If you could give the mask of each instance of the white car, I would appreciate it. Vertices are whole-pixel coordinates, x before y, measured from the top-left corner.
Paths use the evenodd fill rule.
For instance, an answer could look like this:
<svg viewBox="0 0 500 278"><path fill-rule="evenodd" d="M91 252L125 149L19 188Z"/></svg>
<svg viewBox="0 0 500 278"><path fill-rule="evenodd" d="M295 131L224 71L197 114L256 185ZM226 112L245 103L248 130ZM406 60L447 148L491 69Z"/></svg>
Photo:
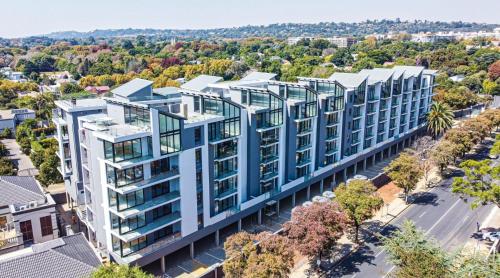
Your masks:
<svg viewBox="0 0 500 278"><path fill-rule="evenodd" d="M485 233L482 235L482 239L484 240L495 241L496 239L500 239L500 232L487 232L489 233Z"/></svg>

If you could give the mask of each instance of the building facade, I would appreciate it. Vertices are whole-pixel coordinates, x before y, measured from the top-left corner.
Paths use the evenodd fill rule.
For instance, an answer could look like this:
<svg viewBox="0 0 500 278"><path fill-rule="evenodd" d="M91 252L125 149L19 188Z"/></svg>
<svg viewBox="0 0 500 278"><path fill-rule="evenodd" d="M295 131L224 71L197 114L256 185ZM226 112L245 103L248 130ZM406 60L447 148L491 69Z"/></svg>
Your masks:
<svg viewBox="0 0 500 278"><path fill-rule="evenodd" d="M74 203L81 221L88 229L89 240L116 262L144 265L160 260L164 268L166 255L188 246L193 256L195 242L211 235L219 242L219 230L236 222L240 230L242 218L256 213L261 222L263 209L269 206L279 206L281 200L291 197L294 205L296 192L317 184L323 189L329 188L406 146L423 129L432 98L435 72L421 67L396 67L392 69L373 69L354 74L336 73L327 79L298 77L299 83L275 81L275 74L253 73L242 80L223 82L221 78L204 76L191 80L179 88L153 89L150 81L136 79L113 90L113 97L88 102L58 102L54 120L57 126L63 164L60 169L65 177L69 200Z"/></svg>

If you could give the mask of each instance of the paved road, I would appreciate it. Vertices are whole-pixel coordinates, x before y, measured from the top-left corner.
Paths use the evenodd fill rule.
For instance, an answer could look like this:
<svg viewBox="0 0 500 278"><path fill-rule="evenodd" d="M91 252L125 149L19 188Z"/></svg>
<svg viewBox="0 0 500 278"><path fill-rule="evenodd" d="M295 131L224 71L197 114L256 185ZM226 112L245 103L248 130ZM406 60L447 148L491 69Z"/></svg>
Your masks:
<svg viewBox="0 0 500 278"><path fill-rule="evenodd" d="M36 175L38 172L32 163L28 156L21 152L20 147L17 142L13 139L4 139L0 141L5 145L9 152L9 159L13 161L17 168L20 175L26 175L22 173L24 173L32 175Z"/></svg>
<svg viewBox="0 0 500 278"><path fill-rule="evenodd" d="M381 234L386 236L396 229L407 219L411 220L429 236L435 238L445 250L454 251L462 247L472 236L477 229L477 222L482 223L492 210L493 206L485 206L471 211L470 205L466 203L456 195L451 193L451 179L447 179L428 192L424 193L417 197L415 203L406 210L385 228L382 230ZM381 249L380 242L376 237L370 237L366 245L356 252L351 255L339 265L331 271L329 277L355 277L359 278L366 277L384 277L394 270L394 266L388 262L387 254ZM472 158L483 158L487 154L487 150L483 150Z"/></svg>

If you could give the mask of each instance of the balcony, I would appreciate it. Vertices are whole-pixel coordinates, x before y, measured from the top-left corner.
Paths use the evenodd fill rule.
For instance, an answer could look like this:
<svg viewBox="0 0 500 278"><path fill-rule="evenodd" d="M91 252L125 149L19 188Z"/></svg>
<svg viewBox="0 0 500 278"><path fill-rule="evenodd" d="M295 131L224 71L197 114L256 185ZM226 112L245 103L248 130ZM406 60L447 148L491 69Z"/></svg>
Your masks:
<svg viewBox="0 0 500 278"><path fill-rule="evenodd" d="M158 218L144 226L132 231L122 235L120 235L118 227L111 230L117 237L124 241L128 242L135 239L145 235L153 232L162 228L173 224L181 220L181 215L179 211L175 211L165 216Z"/></svg>
<svg viewBox="0 0 500 278"><path fill-rule="evenodd" d="M272 172L265 173L260 176L260 181L263 182L267 181L274 178L278 176L278 173L276 171L272 171Z"/></svg>
<svg viewBox="0 0 500 278"><path fill-rule="evenodd" d="M279 159L279 156L276 154L272 154L270 155L262 156L260 159L260 163L262 164L266 164L272 162L273 162Z"/></svg>
<svg viewBox="0 0 500 278"><path fill-rule="evenodd" d="M225 171L221 173L215 175L214 180L215 181L221 181L236 175L238 174L238 171L236 170L228 170L230 171Z"/></svg>
<svg viewBox="0 0 500 278"><path fill-rule="evenodd" d="M304 159L300 159L298 162L297 160L296 167L301 167L306 165L310 163L311 163L311 159L309 158L302 158Z"/></svg>
<svg viewBox="0 0 500 278"><path fill-rule="evenodd" d="M230 188L224 191L219 193L217 192L215 192L214 200L221 200L231 196L237 193L237 188L235 187L231 188Z"/></svg>
<svg viewBox="0 0 500 278"><path fill-rule="evenodd" d="M261 144L262 146L267 145L274 144L279 142L279 137L270 136L268 137L263 137L261 140Z"/></svg>
<svg viewBox="0 0 500 278"><path fill-rule="evenodd" d="M333 148L329 150L328 149L326 150L325 155L330 155L336 153L338 150L338 148Z"/></svg>
<svg viewBox="0 0 500 278"><path fill-rule="evenodd" d="M0 250L9 248L23 244L22 232L18 234L16 230L13 222L6 224L0 228Z"/></svg>
<svg viewBox="0 0 500 278"><path fill-rule="evenodd" d="M180 191L172 191L172 192L162 195L137 206L120 211L118 211L116 206L110 207L110 211L119 216L119 217L124 219L155 208L180 199Z"/></svg>
<svg viewBox="0 0 500 278"><path fill-rule="evenodd" d="M152 186L168 179L171 179L179 175L179 171L178 168L174 168L176 169L171 169L170 171L159 174L151 177L150 179L144 180L139 181L131 184L120 187L116 187L112 184L108 184L108 187L112 188L115 191L121 194L126 194L130 192L135 191L139 189L147 187Z"/></svg>
<svg viewBox="0 0 500 278"><path fill-rule="evenodd" d="M145 247L125 257L122 257L122 260L126 263L131 262L148 254L163 248L167 245L181 238L181 232L174 232L174 233L157 241L152 244ZM120 258L120 254L116 253L115 254Z"/></svg>

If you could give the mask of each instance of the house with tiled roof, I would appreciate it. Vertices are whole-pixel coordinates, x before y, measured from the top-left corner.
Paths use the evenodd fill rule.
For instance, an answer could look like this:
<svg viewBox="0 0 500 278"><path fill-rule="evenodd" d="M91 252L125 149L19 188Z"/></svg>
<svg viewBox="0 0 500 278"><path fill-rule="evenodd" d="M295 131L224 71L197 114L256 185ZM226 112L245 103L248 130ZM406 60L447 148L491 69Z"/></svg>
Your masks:
<svg viewBox="0 0 500 278"><path fill-rule="evenodd" d="M75 278L84 277L89 277L91 273L101 266L101 262L91 246L82 233L71 235L51 240L43 243L35 244L30 247L3 255L0 255L0 263L1 277L10 278L42 277L46 278L67 277Z"/></svg>
<svg viewBox="0 0 500 278"><path fill-rule="evenodd" d="M35 243L40 243L60 237L59 232L57 227L55 202L49 194L44 192L41 186L35 178L27 176L0 176L0 254L6 253L20 249Z"/></svg>

